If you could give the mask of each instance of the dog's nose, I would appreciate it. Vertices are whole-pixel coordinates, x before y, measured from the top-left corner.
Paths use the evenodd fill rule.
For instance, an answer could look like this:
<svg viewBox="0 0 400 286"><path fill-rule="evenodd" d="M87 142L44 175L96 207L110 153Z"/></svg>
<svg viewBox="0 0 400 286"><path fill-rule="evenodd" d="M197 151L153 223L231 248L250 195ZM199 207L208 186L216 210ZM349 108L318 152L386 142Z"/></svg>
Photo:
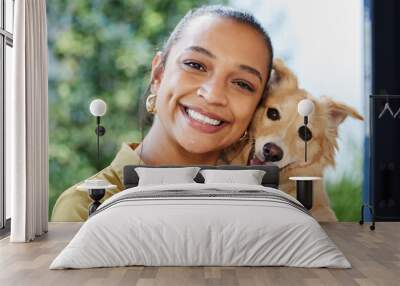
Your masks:
<svg viewBox="0 0 400 286"><path fill-rule="evenodd" d="M274 162L279 161L282 159L283 155L283 151L280 147L273 143L266 143L263 147L263 154L266 162L267 161Z"/></svg>

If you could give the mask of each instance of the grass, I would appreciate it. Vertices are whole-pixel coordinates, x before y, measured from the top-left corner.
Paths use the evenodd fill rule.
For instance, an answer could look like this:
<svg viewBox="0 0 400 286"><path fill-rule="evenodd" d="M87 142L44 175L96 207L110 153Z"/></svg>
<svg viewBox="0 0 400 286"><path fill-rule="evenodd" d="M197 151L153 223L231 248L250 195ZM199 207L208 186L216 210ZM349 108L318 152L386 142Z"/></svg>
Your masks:
<svg viewBox="0 0 400 286"><path fill-rule="evenodd" d="M326 188L331 202L331 206L335 213L339 221L358 221L360 218L360 211L362 199L362 180L356 177L352 177L348 174L343 176L340 180L333 182L326 182Z"/></svg>

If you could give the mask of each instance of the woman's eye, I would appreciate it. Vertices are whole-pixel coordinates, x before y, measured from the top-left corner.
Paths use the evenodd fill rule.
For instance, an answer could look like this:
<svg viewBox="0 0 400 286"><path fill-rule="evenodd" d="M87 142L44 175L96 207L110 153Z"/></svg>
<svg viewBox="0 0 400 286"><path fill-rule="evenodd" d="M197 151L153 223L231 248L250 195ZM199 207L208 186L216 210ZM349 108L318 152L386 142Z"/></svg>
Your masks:
<svg viewBox="0 0 400 286"><path fill-rule="evenodd" d="M245 83L247 82L239 81L234 82L240 87L247 90L251 92L254 92L254 88L252 88L249 84Z"/></svg>
<svg viewBox="0 0 400 286"><path fill-rule="evenodd" d="M312 134L311 130L308 127L302 126L298 129L298 134L300 138L304 141L308 141L312 139Z"/></svg>
<svg viewBox="0 0 400 286"><path fill-rule="evenodd" d="M205 70L204 66L198 63L194 62L185 62L184 64L190 67L191 68L202 71L206 71Z"/></svg>
<svg viewBox="0 0 400 286"><path fill-rule="evenodd" d="M280 119L280 115L278 110L275 108L268 108L267 113L267 117L272 120L275 121Z"/></svg>

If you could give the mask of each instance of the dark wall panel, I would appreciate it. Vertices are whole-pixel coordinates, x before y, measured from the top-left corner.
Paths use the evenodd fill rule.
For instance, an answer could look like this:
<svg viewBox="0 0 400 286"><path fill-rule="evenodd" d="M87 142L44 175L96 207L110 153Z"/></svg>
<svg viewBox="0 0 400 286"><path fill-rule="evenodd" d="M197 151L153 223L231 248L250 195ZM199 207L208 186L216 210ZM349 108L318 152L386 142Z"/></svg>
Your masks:
<svg viewBox="0 0 400 286"><path fill-rule="evenodd" d="M374 94L400 94L400 1L396 0L376 0L371 2L372 14L372 69L373 77L372 88Z"/></svg>
<svg viewBox="0 0 400 286"><path fill-rule="evenodd" d="M371 0L372 44L372 93L377 96L372 96L370 102L370 170L371 174L370 179L371 203L373 204L377 220L400 220L400 95L400 60L400 0ZM385 110L385 103L390 109Z"/></svg>

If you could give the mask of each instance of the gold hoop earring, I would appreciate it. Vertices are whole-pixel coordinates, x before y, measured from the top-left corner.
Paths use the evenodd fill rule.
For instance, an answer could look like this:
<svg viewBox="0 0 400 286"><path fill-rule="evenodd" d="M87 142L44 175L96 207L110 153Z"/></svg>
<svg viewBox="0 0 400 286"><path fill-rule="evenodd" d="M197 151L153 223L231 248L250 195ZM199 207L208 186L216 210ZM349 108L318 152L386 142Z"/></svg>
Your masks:
<svg viewBox="0 0 400 286"><path fill-rule="evenodd" d="M150 114L155 114L156 112L156 103L157 95L155 94L149 94L146 100L146 108L147 112L152 113Z"/></svg>
<svg viewBox="0 0 400 286"><path fill-rule="evenodd" d="M239 141L243 141L243 140L247 139L248 135L248 131L246 130L239 139Z"/></svg>

